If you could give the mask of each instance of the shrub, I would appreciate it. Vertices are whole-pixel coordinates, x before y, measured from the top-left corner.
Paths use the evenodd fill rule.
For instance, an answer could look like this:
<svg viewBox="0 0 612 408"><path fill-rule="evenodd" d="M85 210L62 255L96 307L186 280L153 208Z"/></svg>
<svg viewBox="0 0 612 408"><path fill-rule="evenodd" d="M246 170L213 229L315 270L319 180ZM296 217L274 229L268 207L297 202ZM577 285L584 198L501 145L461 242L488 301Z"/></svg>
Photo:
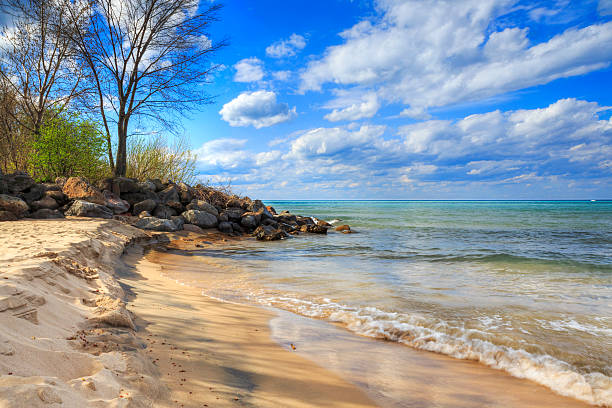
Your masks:
<svg viewBox="0 0 612 408"><path fill-rule="evenodd" d="M170 181L177 182L183 182L192 186L196 180L196 155L189 150L187 142L185 138L181 137L176 138L170 145L164 137L158 134L150 138L136 137L129 139L127 163L127 176L141 180L158 178L165 182Z"/></svg>
<svg viewBox="0 0 612 408"><path fill-rule="evenodd" d="M104 155L105 153L106 141L96 124L90 120L80 119L78 115L63 113L45 122L41 128L40 133L34 137L33 146L33 153L31 161L34 177L40 181L53 181L57 177L81 176L91 180L97 180L109 175L110 169Z"/></svg>

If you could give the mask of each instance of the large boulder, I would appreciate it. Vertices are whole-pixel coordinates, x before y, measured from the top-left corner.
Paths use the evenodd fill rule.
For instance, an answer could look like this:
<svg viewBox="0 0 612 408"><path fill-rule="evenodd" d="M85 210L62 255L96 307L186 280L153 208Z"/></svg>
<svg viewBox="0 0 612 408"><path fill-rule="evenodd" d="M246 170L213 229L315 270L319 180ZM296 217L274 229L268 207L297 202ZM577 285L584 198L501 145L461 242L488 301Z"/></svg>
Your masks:
<svg viewBox="0 0 612 408"><path fill-rule="evenodd" d="M170 185L165 189L159 192L158 195L161 202L166 203L172 201L180 201L179 191L176 185Z"/></svg>
<svg viewBox="0 0 612 408"><path fill-rule="evenodd" d="M183 229L185 231L197 233L202 234L206 232L203 229L196 225L190 224L184 224Z"/></svg>
<svg viewBox="0 0 612 408"><path fill-rule="evenodd" d="M0 194L5 194L9 192L8 185L7 180L6 182L5 177L1 171L0 169Z"/></svg>
<svg viewBox="0 0 612 408"><path fill-rule="evenodd" d="M253 215L248 214L244 216L243 216L241 220L240 225L248 230L253 230L257 227L259 223L255 216Z"/></svg>
<svg viewBox="0 0 612 408"><path fill-rule="evenodd" d="M212 228L217 227L218 223L217 217L209 213L204 211L194 210L188 210L181 214L187 223L196 225L202 228Z"/></svg>
<svg viewBox="0 0 612 408"><path fill-rule="evenodd" d="M153 212L157 205L155 201L151 199L148 199L134 204L133 207L133 214L135 215L139 214L144 211L151 213Z"/></svg>
<svg viewBox="0 0 612 408"><path fill-rule="evenodd" d="M232 224L229 222L220 222L218 226L219 231L223 232L224 233L228 233L228 234L233 232Z"/></svg>
<svg viewBox="0 0 612 408"><path fill-rule="evenodd" d="M271 226L262 225L257 228L253 233L257 240L262 241L269 241L280 240L283 238L287 237L287 233L280 229L276 229Z"/></svg>
<svg viewBox="0 0 612 408"><path fill-rule="evenodd" d="M156 186L153 182L149 181L143 181L145 182L140 182L138 183L138 187L139 191L150 191L155 192L156 190Z"/></svg>
<svg viewBox="0 0 612 408"><path fill-rule="evenodd" d="M171 219L172 216L176 216L177 212L172 208L166 205L160 204L155 209L153 213L153 216L158 218L167 219Z"/></svg>
<svg viewBox="0 0 612 408"><path fill-rule="evenodd" d="M181 202L171 201L169 203L168 201L165 205L171 208L178 214L179 214L185 211L185 208Z"/></svg>
<svg viewBox="0 0 612 408"><path fill-rule="evenodd" d="M64 194L73 200L79 200L97 204L104 205L106 201L104 196L101 191L100 191L94 187L82 177L71 177L64 183L62 190Z"/></svg>
<svg viewBox="0 0 612 408"><path fill-rule="evenodd" d="M3 176L8 188L8 192L14 194L22 192L27 190L35 185L35 181L27 174L23 172L15 172L15 173Z"/></svg>
<svg viewBox="0 0 612 408"><path fill-rule="evenodd" d="M53 210L58 208L59 204L52 198L48 196L44 196L43 198L37 201L32 202L31 206L32 210L36 211L42 209L49 209Z"/></svg>
<svg viewBox="0 0 612 408"><path fill-rule="evenodd" d="M150 179L146 181L154 184L155 186L155 191L158 192L164 190L166 186L163 183L160 179Z"/></svg>
<svg viewBox="0 0 612 408"><path fill-rule="evenodd" d="M178 216L171 216L170 218L175 224L177 228L177 230L183 230L183 226L185 225L185 219L180 215L176 215Z"/></svg>
<svg viewBox="0 0 612 408"><path fill-rule="evenodd" d="M193 199L193 190L190 186L185 183L182 182L177 184L177 186L181 202L186 204L191 202Z"/></svg>
<svg viewBox="0 0 612 408"><path fill-rule="evenodd" d="M103 192L105 199L105 206L109 208L116 214L121 214L127 212L130 207L130 205L127 201L123 200L118 196L111 192L107 190Z"/></svg>
<svg viewBox="0 0 612 408"><path fill-rule="evenodd" d="M35 184L26 190L18 194L24 201L30 205L35 201L39 200L43 197L46 190L43 184Z"/></svg>
<svg viewBox="0 0 612 408"><path fill-rule="evenodd" d="M172 232L177 230L177 226L173 220L167 219L162 219L154 217L145 217L139 219L134 225L135 227L146 230L150 230L166 232Z"/></svg>
<svg viewBox="0 0 612 408"><path fill-rule="evenodd" d="M208 212L216 217L220 215L217 209L211 204L205 201L201 200L193 200L186 206L187 210L195 210Z"/></svg>
<svg viewBox="0 0 612 408"><path fill-rule="evenodd" d="M242 208L238 207L228 207L224 212L228 217L229 220L235 222L240 222L242 216L245 212Z"/></svg>
<svg viewBox="0 0 612 408"><path fill-rule="evenodd" d="M99 218L111 219L113 216L113 211L106 207L102 205L82 200L76 200L65 213L65 215L70 216L88 217Z"/></svg>
<svg viewBox="0 0 612 408"><path fill-rule="evenodd" d="M248 209L252 212L256 212L262 208L266 209L265 208L265 206L261 200L255 200L251 202Z"/></svg>
<svg viewBox="0 0 612 408"><path fill-rule="evenodd" d="M66 195L61 190L47 190L45 193L43 198L45 197L49 197L53 199L61 205L63 205L68 200Z"/></svg>
<svg viewBox="0 0 612 408"><path fill-rule="evenodd" d="M135 179L124 177L117 177L112 180L112 192L118 195L126 193L132 193L141 191L138 184L138 181Z"/></svg>
<svg viewBox="0 0 612 408"><path fill-rule="evenodd" d="M65 218L64 214L63 214L59 211L55 209L53 209L43 208L36 211L29 216L30 218L39 219L56 219Z"/></svg>
<svg viewBox="0 0 612 408"><path fill-rule="evenodd" d="M18 218L25 216L29 210L27 203L18 197L0 194L0 211L7 211L13 214Z"/></svg>
<svg viewBox="0 0 612 408"><path fill-rule="evenodd" d="M319 234L327 234L327 228L324 227L319 225L303 225L299 228L301 232L305 232Z"/></svg>
<svg viewBox="0 0 612 408"><path fill-rule="evenodd" d="M153 200L157 205L160 201L158 196L155 192L148 190L144 191L131 193L125 193L121 195L121 198L125 200L132 206L133 206L137 203L147 200Z"/></svg>
<svg viewBox="0 0 612 408"><path fill-rule="evenodd" d="M16 215L11 212L2 210L0 210L0 221L17 221L18 219Z"/></svg>

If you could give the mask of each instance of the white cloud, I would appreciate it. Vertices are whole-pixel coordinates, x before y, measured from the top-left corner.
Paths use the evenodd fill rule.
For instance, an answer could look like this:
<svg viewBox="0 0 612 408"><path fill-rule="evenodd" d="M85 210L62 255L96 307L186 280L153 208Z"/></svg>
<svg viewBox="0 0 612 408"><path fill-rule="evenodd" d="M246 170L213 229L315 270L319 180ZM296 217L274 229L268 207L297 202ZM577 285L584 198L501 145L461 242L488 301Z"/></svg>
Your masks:
<svg viewBox="0 0 612 408"><path fill-rule="evenodd" d="M306 45L306 40L303 36L293 33L289 39L278 41L271 45L266 48L266 55L273 58L279 58L295 56L297 52L303 49Z"/></svg>
<svg viewBox="0 0 612 408"><path fill-rule="evenodd" d="M219 112L224 120L234 127L252 126L258 129L271 126L287 121L296 116L296 108L290 108L288 104L284 103L278 103L276 93L269 91L244 92L231 101L225 104Z"/></svg>
<svg viewBox="0 0 612 408"><path fill-rule="evenodd" d="M242 149L248 140L245 139L221 138L204 143L200 148L195 150L200 168L221 167L227 169L233 169L243 165L246 158L248 158L248 153Z"/></svg>
<svg viewBox="0 0 612 408"><path fill-rule="evenodd" d="M272 73L273 78L279 81L286 81L291 77L292 73L293 72L286 70L282 70L284 71L276 71Z"/></svg>
<svg viewBox="0 0 612 408"><path fill-rule="evenodd" d="M598 9L599 14L603 16L607 16L612 15L612 0L599 0Z"/></svg>
<svg viewBox="0 0 612 408"><path fill-rule="evenodd" d="M239 82L253 82L261 80L264 77L263 62L255 57L244 59L234 65L236 73L234 77L234 81Z"/></svg>
<svg viewBox="0 0 612 408"><path fill-rule="evenodd" d="M346 100L338 99L328 106L328 107L332 108L337 105L338 107L324 117L326 120L333 122L346 120L351 121L358 120L364 118L371 118L376 114L380 106L376 93L372 92L361 96L360 101Z"/></svg>
<svg viewBox="0 0 612 408"><path fill-rule="evenodd" d="M346 88L356 87L365 88L365 92L376 91L380 101L403 103L409 107L403 114L413 116L412 112L422 115L427 108L483 99L552 81L558 78L578 75L608 66L612 58L612 22L597 24L582 28L571 28L539 44L530 44L526 28L508 28L490 32L491 26L496 26L496 19L511 10L516 1L511 0L421 1L377 0L378 9L382 15L378 20L363 21L340 34L344 41L341 45L328 47L320 59L310 62L301 75L301 91L319 90L326 84Z"/></svg>

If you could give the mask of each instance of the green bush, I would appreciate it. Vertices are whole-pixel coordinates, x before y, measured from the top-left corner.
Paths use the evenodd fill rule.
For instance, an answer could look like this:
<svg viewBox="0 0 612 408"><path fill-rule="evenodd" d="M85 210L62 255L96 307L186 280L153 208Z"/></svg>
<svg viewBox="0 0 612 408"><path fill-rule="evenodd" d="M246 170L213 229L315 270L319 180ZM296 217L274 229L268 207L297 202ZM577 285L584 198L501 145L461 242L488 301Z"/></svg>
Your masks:
<svg viewBox="0 0 612 408"><path fill-rule="evenodd" d="M163 181L184 182L192 186L196 181L196 156L189 150L187 142L185 138L176 138L172 144L168 144L165 138L159 134L149 138L139 137L135 137L128 139L127 168L126 176L141 180L152 179L159 179Z"/></svg>
<svg viewBox="0 0 612 408"><path fill-rule="evenodd" d="M33 156L31 162L35 178L40 181L53 181L57 177L81 176L91 180L97 180L109 175L110 169L105 157L106 141L96 124L89 120L79 118L76 114L63 113L47 121L42 127L39 135L35 135L33 143Z"/></svg>

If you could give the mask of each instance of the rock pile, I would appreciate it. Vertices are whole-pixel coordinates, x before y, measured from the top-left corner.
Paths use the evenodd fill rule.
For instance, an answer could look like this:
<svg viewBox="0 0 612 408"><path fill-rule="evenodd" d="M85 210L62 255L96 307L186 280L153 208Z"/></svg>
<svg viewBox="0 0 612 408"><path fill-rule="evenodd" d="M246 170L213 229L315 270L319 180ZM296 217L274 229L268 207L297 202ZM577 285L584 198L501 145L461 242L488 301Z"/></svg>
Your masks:
<svg viewBox="0 0 612 408"><path fill-rule="evenodd" d="M215 228L224 233L232 235L251 234L261 241L278 240L301 232L321 234L326 234L330 224L310 217L304 217L284 211L278 215L273 207L266 207L261 201L229 194L209 187L200 185L192 187L184 183L164 183L159 180L149 180L142 182L131 178L121 177L104 180L95 187L82 177L58 178L54 184L47 183L39 184L24 172L7 175L0 174L0 221L11 221L26 217L44 219L71 216L103 218L116 218L142 229L169 232L185 229L192 230Z"/></svg>

